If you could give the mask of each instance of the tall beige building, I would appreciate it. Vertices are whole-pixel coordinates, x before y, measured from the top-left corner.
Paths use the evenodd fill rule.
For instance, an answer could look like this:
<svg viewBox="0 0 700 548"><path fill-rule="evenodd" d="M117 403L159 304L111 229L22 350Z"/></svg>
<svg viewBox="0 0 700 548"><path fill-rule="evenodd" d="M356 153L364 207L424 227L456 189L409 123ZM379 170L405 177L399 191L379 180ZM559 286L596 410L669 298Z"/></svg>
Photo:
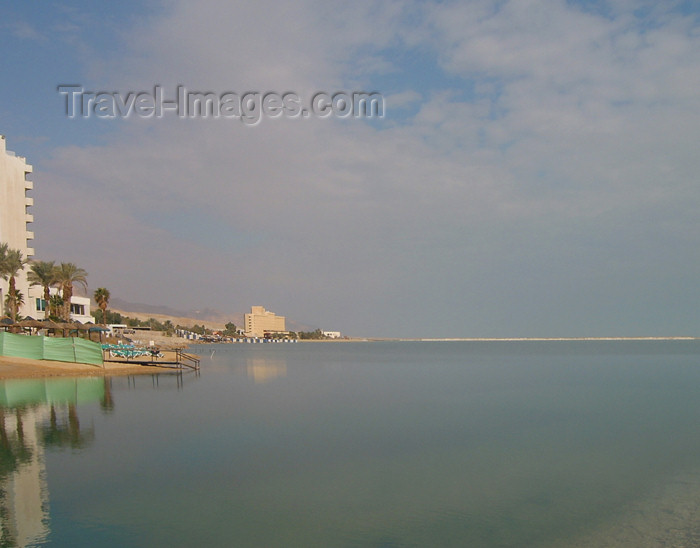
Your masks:
<svg viewBox="0 0 700 548"><path fill-rule="evenodd" d="M246 336L255 337L262 337L267 333L286 333L285 326L285 316L278 316L272 312L268 311L262 306L251 306L251 313L245 313L245 324L244 331Z"/></svg>
<svg viewBox="0 0 700 548"><path fill-rule="evenodd" d="M5 136L0 136L0 243L7 243L11 249L19 249L25 259L34 257L34 250L30 243L34 238L34 234L30 229L33 218L29 208L33 205L33 198L28 194L33 188L33 182L29 179L33 169L23 158L6 149ZM25 270L16 279L16 287L23 294L25 303L20 309L20 315L29 315L31 298L29 294L29 288ZM8 283L0 278L0 307L4 308L4 304L8 289Z"/></svg>

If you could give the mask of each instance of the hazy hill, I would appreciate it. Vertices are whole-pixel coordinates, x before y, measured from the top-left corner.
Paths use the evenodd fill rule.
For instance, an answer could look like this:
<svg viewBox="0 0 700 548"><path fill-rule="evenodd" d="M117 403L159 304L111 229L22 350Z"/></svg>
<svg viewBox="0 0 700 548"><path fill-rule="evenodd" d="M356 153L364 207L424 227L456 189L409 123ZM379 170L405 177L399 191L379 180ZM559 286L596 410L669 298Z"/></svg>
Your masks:
<svg viewBox="0 0 700 548"><path fill-rule="evenodd" d="M133 303L113 296L110 300L109 309L118 312L124 316L134 317L140 320L146 320L153 318L161 322L169 320L176 325L190 326L196 324L203 325L211 329L223 329L226 323L233 322L237 327L242 328L244 323L244 313L225 313L218 310L207 308L199 310L184 310L176 309L163 305L156 305L141 303ZM297 331L313 331L318 327L294 321L287 317L286 326L288 330Z"/></svg>

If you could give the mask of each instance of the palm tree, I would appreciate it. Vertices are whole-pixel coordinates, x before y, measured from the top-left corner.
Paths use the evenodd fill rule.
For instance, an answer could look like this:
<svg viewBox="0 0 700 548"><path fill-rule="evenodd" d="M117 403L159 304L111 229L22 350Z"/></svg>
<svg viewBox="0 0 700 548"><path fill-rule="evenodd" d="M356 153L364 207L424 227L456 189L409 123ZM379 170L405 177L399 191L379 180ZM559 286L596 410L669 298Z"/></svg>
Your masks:
<svg viewBox="0 0 700 548"><path fill-rule="evenodd" d="M23 269L27 261L22 255L21 251L16 249L10 249L7 244L0 244L0 276L5 280L9 282L9 286L7 298L8 306L11 318L16 320L19 303L17 302L18 292L16 289L16 277Z"/></svg>
<svg viewBox="0 0 700 548"><path fill-rule="evenodd" d="M95 301L102 312L102 324L106 326L106 310L109 303L110 293L107 289L102 287L97 289L94 293L94 297Z"/></svg>
<svg viewBox="0 0 700 548"><path fill-rule="evenodd" d="M9 310L16 309L25 304L24 296L20 290L16 289L10 289L5 299L5 305ZM17 320L17 312L15 312L11 319Z"/></svg>
<svg viewBox="0 0 700 548"><path fill-rule="evenodd" d="M44 303L45 307L44 311L46 320L50 315L50 309L49 305L50 297L50 287L56 283L56 266L54 261L33 261L28 272L28 280L31 286L41 286L44 291Z"/></svg>
<svg viewBox="0 0 700 548"><path fill-rule="evenodd" d="M49 313L49 318L53 320L55 318L56 320L60 319L59 317L62 312L64 302L61 296L57 294L55 295L51 295L48 305Z"/></svg>
<svg viewBox="0 0 700 548"><path fill-rule="evenodd" d="M87 272L83 269L78 267L73 263L66 263L62 262L56 270L56 283L60 285L62 294L63 304L63 319L70 322L70 310L71 298L73 294L73 284L77 284L83 287L87 291Z"/></svg>

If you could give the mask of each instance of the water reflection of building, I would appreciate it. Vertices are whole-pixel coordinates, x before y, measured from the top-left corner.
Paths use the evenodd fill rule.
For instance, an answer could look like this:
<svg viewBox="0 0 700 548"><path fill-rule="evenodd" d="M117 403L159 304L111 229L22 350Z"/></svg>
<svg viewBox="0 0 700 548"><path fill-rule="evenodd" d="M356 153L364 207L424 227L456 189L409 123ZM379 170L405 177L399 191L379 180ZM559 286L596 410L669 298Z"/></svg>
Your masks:
<svg viewBox="0 0 700 548"><path fill-rule="evenodd" d="M246 361L246 368L248 377L252 379L257 384L267 382L278 377L282 377L286 376L287 370L286 360L282 359L256 358L248 358Z"/></svg>
<svg viewBox="0 0 700 548"><path fill-rule="evenodd" d="M0 524L0 546L24 546L42 541L48 536L48 492L47 488L43 445L39 435L39 425L49 417L48 406L28 408L9 413L5 410L0 410L0 434L2 445L0 476Z"/></svg>
<svg viewBox="0 0 700 548"><path fill-rule="evenodd" d="M45 458L45 447L56 446L82 447L94 440L94 428L81 428L76 404L91 401L101 401L104 409L109 409L111 400L106 379L86 378L82 379L58 379L10 380L0 382L0 546L24 546L37 544L47 539L49 532L49 493L47 485Z"/></svg>

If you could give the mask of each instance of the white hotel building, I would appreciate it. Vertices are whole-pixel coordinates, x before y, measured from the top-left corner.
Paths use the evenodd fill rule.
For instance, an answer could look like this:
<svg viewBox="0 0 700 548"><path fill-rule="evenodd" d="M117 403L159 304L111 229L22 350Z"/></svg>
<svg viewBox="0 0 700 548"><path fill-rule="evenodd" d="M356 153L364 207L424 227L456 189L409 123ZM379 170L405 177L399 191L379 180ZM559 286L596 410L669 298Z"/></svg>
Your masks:
<svg viewBox="0 0 700 548"><path fill-rule="evenodd" d="M25 259L32 259L34 255L32 244L34 233L31 229L34 218L30 208L35 203L30 193L33 188L31 177L33 167L27 163L25 158L18 156L7 150L5 137L0 134L0 243L7 243L11 249L19 249ZM43 291L41 287L29 287L25 268L16 279L16 287L24 296L24 304L19 311L20 316L30 316L36 319L42 319L44 315ZM88 297L73 296L71 300L72 319L83 322L94 321L90 313L90 301ZM4 314L4 304L8 289L8 283L0 278L0 308Z"/></svg>

